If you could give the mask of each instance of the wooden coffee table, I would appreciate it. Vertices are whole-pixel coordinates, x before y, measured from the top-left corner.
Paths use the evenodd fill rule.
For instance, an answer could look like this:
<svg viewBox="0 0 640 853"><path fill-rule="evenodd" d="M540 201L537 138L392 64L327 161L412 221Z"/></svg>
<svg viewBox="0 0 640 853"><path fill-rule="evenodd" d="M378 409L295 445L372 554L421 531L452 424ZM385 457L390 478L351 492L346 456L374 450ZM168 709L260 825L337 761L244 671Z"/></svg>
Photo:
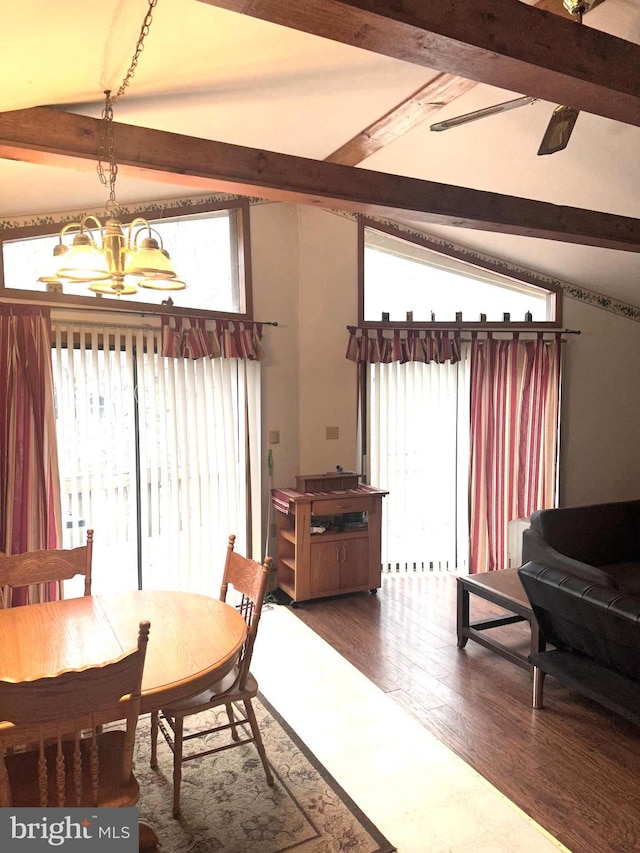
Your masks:
<svg viewBox="0 0 640 853"><path fill-rule="evenodd" d="M486 633L490 629L518 622L527 621L530 626L531 637L530 654L545 650L545 644L540 634L538 625L525 592L515 568L476 574L457 578L457 646L463 649L469 638L522 668L531 669L528 657L513 650ZM509 615L492 617L483 621L470 622L470 594L491 602L506 610Z"/></svg>

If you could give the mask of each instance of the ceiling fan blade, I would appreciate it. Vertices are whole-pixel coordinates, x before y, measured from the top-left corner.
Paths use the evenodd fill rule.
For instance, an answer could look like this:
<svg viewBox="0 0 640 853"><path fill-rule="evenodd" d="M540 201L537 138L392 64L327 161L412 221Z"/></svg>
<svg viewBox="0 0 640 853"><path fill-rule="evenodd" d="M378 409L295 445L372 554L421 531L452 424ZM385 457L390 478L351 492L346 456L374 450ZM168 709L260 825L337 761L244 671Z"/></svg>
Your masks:
<svg viewBox="0 0 640 853"><path fill-rule="evenodd" d="M564 149L567 145L579 114L579 110L561 105L556 107L553 112L537 153L539 155L551 154Z"/></svg>
<svg viewBox="0 0 640 853"><path fill-rule="evenodd" d="M524 96L492 106L484 108L440 122L430 125L430 130L435 131L442 131L468 123L479 119L523 106L535 103L538 99L528 96Z"/></svg>

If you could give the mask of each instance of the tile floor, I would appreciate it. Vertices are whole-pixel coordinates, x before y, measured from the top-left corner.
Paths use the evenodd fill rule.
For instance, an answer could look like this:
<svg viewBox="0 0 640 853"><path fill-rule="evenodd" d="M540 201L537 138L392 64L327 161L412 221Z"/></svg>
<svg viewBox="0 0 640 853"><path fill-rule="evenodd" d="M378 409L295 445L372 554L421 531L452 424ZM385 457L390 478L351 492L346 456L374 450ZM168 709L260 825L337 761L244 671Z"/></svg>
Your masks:
<svg viewBox="0 0 640 853"><path fill-rule="evenodd" d="M286 608L272 604L264 610L251 668L265 697L272 703L337 781L401 853L555 853L568 850L549 835L365 677Z"/></svg>

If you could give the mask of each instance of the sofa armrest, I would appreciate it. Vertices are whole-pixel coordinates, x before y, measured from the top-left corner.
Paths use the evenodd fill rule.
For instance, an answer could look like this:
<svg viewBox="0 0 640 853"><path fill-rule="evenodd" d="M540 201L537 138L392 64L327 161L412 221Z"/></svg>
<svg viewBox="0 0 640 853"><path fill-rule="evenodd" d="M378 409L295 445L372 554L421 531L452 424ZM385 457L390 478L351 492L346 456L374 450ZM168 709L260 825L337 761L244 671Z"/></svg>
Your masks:
<svg viewBox="0 0 640 853"><path fill-rule="evenodd" d="M624 593L614 589L605 589L582 579L565 570L559 570L530 562L518 568L518 575L534 612L542 636L547 644L571 653L579 653L640 683L640 657L638 653L640 618L640 596Z"/></svg>
<svg viewBox="0 0 640 853"><path fill-rule="evenodd" d="M523 541L522 558L523 564L530 562L538 563L546 567L565 571L583 580L605 588L618 589L618 584L612 576L603 570L562 554L550 546L540 534L531 529L526 529L523 533Z"/></svg>

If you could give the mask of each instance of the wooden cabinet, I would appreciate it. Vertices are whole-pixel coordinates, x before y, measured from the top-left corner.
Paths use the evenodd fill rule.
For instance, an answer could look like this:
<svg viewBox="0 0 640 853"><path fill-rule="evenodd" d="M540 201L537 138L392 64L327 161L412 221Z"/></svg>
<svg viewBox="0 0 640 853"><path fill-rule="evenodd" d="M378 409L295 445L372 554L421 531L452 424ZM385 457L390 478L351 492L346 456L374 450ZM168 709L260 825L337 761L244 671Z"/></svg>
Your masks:
<svg viewBox="0 0 640 853"><path fill-rule="evenodd" d="M329 536L325 539L312 541L310 561L310 590L312 595L323 595L327 589L344 591L348 590L369 588L368 537L348 538L344 536ZM377 582L379 586L379 569Z"/></svg>
<svg viewBox="0 0 640 853"><path fill-rule="evenodd" d="M272 502L277 517L277 568L278 584L295 602L344 593L369 590L375 593L381 584L381 558L380 554L382 499L388 492L369 486L357 485L350 489L322 492L306 492L295 489L273 489Z"/></svg>

